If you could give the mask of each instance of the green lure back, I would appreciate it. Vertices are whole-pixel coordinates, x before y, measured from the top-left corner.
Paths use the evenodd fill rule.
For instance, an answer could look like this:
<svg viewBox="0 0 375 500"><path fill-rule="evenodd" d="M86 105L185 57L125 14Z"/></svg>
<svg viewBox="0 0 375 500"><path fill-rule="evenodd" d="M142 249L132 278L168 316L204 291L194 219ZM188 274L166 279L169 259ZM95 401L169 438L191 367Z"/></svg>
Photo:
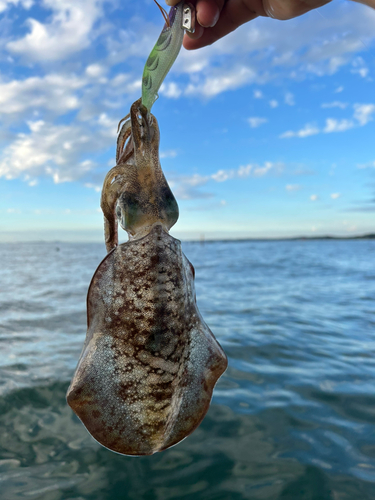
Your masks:
<svg viewBox="0 0 375 500"><path fill-rule="evenodd" d="M159 37L146 62L143 74L142 83L142 103L150 113L152 107L158 96L158 92L164 80L180 51L182 44L184 34L184 30L182 26L183 16L184 0L183 0L169 10L169 27L166 23Z"/></svg>

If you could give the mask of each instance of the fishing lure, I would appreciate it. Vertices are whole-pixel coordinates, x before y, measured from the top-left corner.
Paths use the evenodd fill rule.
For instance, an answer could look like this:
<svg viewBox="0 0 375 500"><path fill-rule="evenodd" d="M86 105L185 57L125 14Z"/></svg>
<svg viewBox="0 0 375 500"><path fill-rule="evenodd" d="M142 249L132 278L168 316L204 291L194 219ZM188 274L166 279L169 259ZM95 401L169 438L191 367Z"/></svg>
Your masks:
<svg viewBox="0 0 375 500"><path fill-rule="evenodd" d="M142 80L142 103L150 112L154 103L158 97L158 92L165 78L177 57L181 48L184 34L184 30L194 32L195 26L195 11L193 5L182 1L170 9L169 14L165 14L162 8L157 4L161 10L165 18L166 22L160 35L145 64Z"/></svg>
<svg viewBox="0 0 375 500"><path fill-rule="evenodd" d="M101 204L105 221L105 236L108 253L95 272L88 290L87 303L88 330L81 356L67 394L67 401L94 438L108 449L126 455L150 455L174 445L190 434L200 424L208 409L215 384L227 368L227 358L197 308L194 286L194 268L182 252L180 241L169 235L169 230L178 219L178 206L163 174L159 159L160 136L157 121L139 99L131 107L130 118L124 123L118 137L117 164L106 176L103 187ZM129 242L118 245L117 222L129 233Z"/></svg>

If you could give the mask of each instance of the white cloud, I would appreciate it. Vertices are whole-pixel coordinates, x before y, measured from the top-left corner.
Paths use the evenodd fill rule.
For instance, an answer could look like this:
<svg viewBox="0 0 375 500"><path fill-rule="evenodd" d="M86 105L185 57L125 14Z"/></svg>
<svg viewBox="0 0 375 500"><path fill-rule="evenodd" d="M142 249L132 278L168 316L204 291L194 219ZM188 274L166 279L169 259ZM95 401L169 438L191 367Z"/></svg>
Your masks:
<svg viewBox="0 0 375 500"><path fill-rule="evenodd" d="M85 183L84 186L89 189L94 189L96 192L100 192L101 190L101 186L93 184L94 183Z"/></svg>
<svg viewBox="0 0 375 500"><path fill-rule="evenodd" d="M342 66L343 66L348 63L348 58L346 57L342 57L338 56L336 57L332 57L329 62L328 64L328 68L329 68L328 74L333 74L337 72L340 68ZM354 48L351 50L357 50L359 49L359 45L355 43L354 44ZM318 74L321 73L322 72L318 72Z"/></svg>
<svg viewBox="0 0 375 500"><path fill-rule="evenodd" d="M33 0L0 0L0 13L5 11L8 7L21 5L22 7L26 9L30 9L32 6L34 2Z"/></svg>
<svg viewBox="0 0 375 500"><path fill-rule="evenodd" d="M317 127L311 124L306 124L303 128L296 132L290 131L285 132L278 137L283 138L289 138L296 137L303 138L314 135L318 134L320 131Z"/></svg>
<svg viewBox="0 0 375 500"><path fill-rule="evenodd" d="M283 168L282 164L275 164L271 162L265 162L263 166L259 166L255 165L252 170L253 176L256 177L261 177L265 175L272 170L277 171L281 171Z"/></svg>
<svg viewBox="0 0 375 500"><path fill-rule="evenodd" d="M326 108L335 108L346 109L346 108L348 105L348 103L344 103L340 101L334 101L330 103L323 103L321 106L321 108L325 109Z"/></svg>
<svg viewBox="0 0 375 500"><path fill-rule="evenodd" d="M209 176L202 176L199 174L194 174L191 176L183 176L184 182L189 185L192 186L199 186L204 184L209 180Z"/></svg>
<svg viewBox="0 0 375 500"><path fill-rule="evenodd" d="M44 24L37 20L32 18L28 19L29 32L22 38L14 41L8 42L7 49L14 54L17 54L26 58L31 61L55 61L65 59L72 54L81 50L90 45L93 25L102 13L101 6L103 0L42 0L42 6L47 9L53 12L51 21Z"/></svg>
<svg viewBox="0 0 375 500"><path fill-rule="evenodd" d="M239 177L241 178L249 176L250 174L254 169L254 165L250 164L249 164L245 166L240 166L237 171Z"/></svg>
<svg viewBox="0 0 375 500"><path fill-rule="evenodd" d="M116 0L113 2L120 6L120 25L115 26L110 26L110 29L105 40L105 48L107 56L105 62L110 66L122 65L129 59L137 60L141 63L139 66L140 77L145 62L160 33L160 23L154 24L147 21L148 16L138 16L132 17L125 15L131 8L132 2L123 3ZM193 73L192 68L195 61L199 61L196 66L198 72L202 71L209 63L207 57L205 58L201 51L193 51L197 54L181 51L176 61L171 70L171 74L180 72Z"/></svg>
<svg viewBox="0 0 375 500"><path fill-rule="evenodd" d="M375 112L375 104L355 104L354 107L355 111L354 113L354 117L359 123L362 126L366 125L367 123L373 119L372 116Z"/></svg>
<svg viewBox="0 0 375 500"><path fill-rule="evenodd" d="M339 193L332 193L330 196L333 200L337 199L342 195Z"/></svg>
<svg viewBox="0 0 375 500"><path fill-rule="evenodd" d="M246 120L249 122L251 128L256 128L263 124L268 122L269 121L265 118L259 117L250 117Z"/></svg>
<svg viewBox="0 0 375 500"><path fill-rule="evenodd" d="M129 93L131 94L138 91L141 92L142 82L141 78L132 78L131 74L122 73L118 73L108 84L115 90L116 94L120 93Z"/></svg>
<svg viewBox="0 0 375 500"><path fill-rule="evenodd" d="M373 23L372 14L353 7L347 11L338 9L332 19L324 19L317 23L312 23L308 15L285 23L276 23L268 19L259 18L250 31L247 26L241 27L223 39L198 51L186 51L182 50L171 71L175 81L166 83L161 90L161 94L171 98L194 95L212 98L222 93L253 84L259 86L276 79L306 79L311 73L320 75L331 74L338 70L342 65L350 63L354 53L364 49L359 37L373 38ZM113 30L106 40L108 55L106 62L109 66L124 62L131 57L145 60L161 28L135 17L130 19L123 29ZM260 99L265 96L261 89L257 88L253 92L254 99ZM286 103L290 105L294 102L293 95L287 92ZM183 82L177 81L176 75L185 75ZM277 107L277 100L270 100L270 107ZM292 29L294 34L293 39L288 35ZM89 2L95 0L79 0Z"/></svg>
<svg viewBox="0 0 375 500"><path fill-rule="evenodd" d="M318 195L314 194L310 196L310 200L312 201L316 201L318 199Z"/></svg>
<svg viewBox="0 0 375 500"><path fill-rule="evenodd" d="M200 73L208 67L210 63L210 55L217 50L217 46L213 48L207 48L203 50L197 51L188 51L182 50L172 68L172 72L186 73L193 77L195 73Z"/></svg>
<svg viewBox="0 0 375 500"><path fill-rule="evenodd" d="M0 112L5 120L21 120L29 125L29 133L16 136L11 144L2 151L0 175L27 177L29 184L35 182L38 175L51 175L55 180L84 178L85 184L99 185L84 176L95 167L85 162L92 146L97 149L112 145L118 120L113 118L127 98L124 114L130 103L128 96L140 93L142 65L160 30L160 26L145 23L143 19L131 18L124 20L123 29L107 31L106 36L96 41L104 0L40 0L34 13L43 12L38 20L30 20L27 35L7 43L8 50L23 57L28 64L27 69L18 74L41 74L41 67L45 70L53 68L54 73L42 76L0 79ZM167 80L161 91L166 97L177 98L189 95L198 95L208 98L252 83L255 87L249 89L248 100L268 98L254 104L274 108L280 103L274 99L270 100L265 91L260 90L265 83L293 78L303 82L309 73L326 74L337 70L341 64L350 63L358 46L352 41L360 33L369 40L373 39L374 15L353 6L354 17L349 17L338 9L338 16L329 22L311 23L307 16L287 24L259 18L254 29L241 28L223 40L199 51L183 51L172 69L173 81ZM341 121L330 118L319 126L306 125L299 130L284 132L283 137L306 137L321 132L343 131L351 120L357 126L367 124L373 117L373 104L358 104L353 118ZM278 170L274 163L244 165L237 169L222 169L211 176L200 176L191 181L190 187L198 187L208 182L223 182L228 179L264 175ZM66 114L71 111L79 111L73 124L59 125L53 124L53 115ZM26 7L31 3L26 0L0 0L0 5ZM118 63L130 58L130 73L119 73ZM90 50L64 64L59 62L90 46ZM260 126L266 118L254 116L249 119L250 126ZM292 39L285 35L295 26L297 35ZM285 96L285 102L292 104L294 95ZM308 50L317 42L318 50ZM48 63L41 66L33 63L36 61ZM90 136L90 142L79 141ZM173 157L167 150L162 155ZM252 111L261 114L265 111Z"/></svg>
<svg viewBox="0 0 375 500"><path fill-rule="evenodd" d="M101 64L95 63L86 67L85 73L90 77L95 78L102 77L107 72L107 68Z"/></svg>
<svg viewBox="0 0 375 500"><path fill-rule="evenodd" d="M30 130L33 132L39 132L43 127L45 124L46 123L42 120L37 120L39 121L31 122L27 122L28 125Z"/></svg>
<svg viewBox="0 0 375 500"><path fill-rule="evenodd" d="M112 135L114 136L114 134L118 127L118 120L111 118L105 113L101 113L97 119L97 123L101 126Z"/></svg>
<svg viewBox="0 0 375 500"><path fill-rule="evenodd" d="M358 163L357 168L361 169L370 168L375 168L375 161L371 161L373 162L369 162L365 164L359 164Z"/></svg>
<svg viewBox="0 0 375 500"><path fill-rule="evenodd" d="M220 170L214 174L211 175L211 178L217 182L223 182L233 177L233 172L230 171Z"/></svg>
<svg viewBox="0 0 375 500"><path fill-rule="evenodd" d="M334 92L337 93L341 93L344 89L344 87L342 86L340 86L336 88Z"/></svg>
<svg viewBox="0 0 375 500"><path fill-rule="evenodd" d="M181 199L208 198L212 196L210 193L206 193L196 189L212 181L219 183L225 182L232 179L242 179L248 177L258 178L264 176L269 173L279 174L283 171L284 167L283 163L266 162L262 165L256 164L249 164L245 166L241 166L237 169L221 169L210 175L203 176L199 174L195 174L191 176L177 176L167 179L176 196Z"/></svg>
<svg viewBox="0 0 375 500"><path fill-rule="evenodd" d="M67 76L55 74L50 74L44 77L31 77L24 80L13 80L6 83L0 81L0 113L7 114L18 113L22 113L31 108L42 108L59 113L64 113L79 107L79 101L75 92L85 86L85 80L74 76Z"/></svg>
<svg viewBox="0 0 375 500"><path fill-rule="evenodd" d="M237 89L255 80L257 75L255 70L254 70L248 66L242 65L238 65L229 69L224 67L215 71L211 70L209 76L205 77L197 83L190 83L185 90L186 95L193 95L200 94L206 97L212 97L225 91Z"/></svg>
<svg viewBox="0 0 375 500"><path fill-rule="evenodd" d="M285 103L286 104L290 106L294 106L295 104L294 96L291 92L287 92L285 95L284 101Z"/></svg>
<svg viewBox="0 0 375 500"><path fill-rule="evenodd" d="M352 62L353 69L350 71L354 74L359 74L362 78L366 78L369 72L369 68L366 66L364 61L362 57L358 56Z"/></svg>
<svg viewBox="0 0 375 500"><path fill-rule="evenodd" d="M295 21L290 21L276 24L268 19L258 20L257 29L252 30L252 39L244 32L242 38L243 50L249 47L256 53L261 51L264 56L263 60L268 66L282 71L292 68L288 75L304 77L309 73L320 75L333 74L341 67L351 62L353 55L363 50L363 39L373 40L375 12L370 9L356 8L342 9L338 8L334 15L329 18L320 18L319 23L311 22L311 16L307 15ZM292 28L294 37L287 36ZM276 47L276 50L269 51L269 47ZM236 50L241 50L238 46Z"/></svg>
<svg viewBox="0 0 375 500"><path fill-rule="evenodd" d="M210 194L212 193L202 192L199 188L204 185L210 180L210 176L203 176L199 174L194 174L190 176L185 175L179 176L171 176L167 179L170 186L173 190L174 194L178 199L186 200L193 199L206 198L210 198L214 195Z"/></svg>
<svg viewBox="0 0 375 500"><path fill-rule="evenodd" d="M296 137L303 138L321 133L343 132L359 126L364 126L368 123L373 120L373 114L375 114L375 104L356 104L352 107L354 108L353 119L343 119L339 120L332 118L327 118L326 120L325 127L321 130L317 127L308 123L303 128L298 131L287 131L278 136L281 138L289 138Z"/></svg>
<svg viewBox="0 0 375 500"><path fill-rule="evenodd" d="M0 159L0 176L8 179L21 178L27 181L40 176L51 176L55 183L67 182L80 179L93 170L95 166L93 162L85 157L89 151L98 150L109 145L113 139L108 139L103 133L97 133L94 142L83 126L75 125L54 125L40 121L29 123L30 134L19 133L14 141L5 148Z"/></svg>
<svg viewBox="0 0 375 500"><path fill-rule="evenodd" d="M363 78L366 78L369 72L369 68L365 67L361 68L359 68L351 71L353 72L351 73L358 74Z"/></svg>
<svg viewBox="0 0 375 500"><path fill-rule="evenodd" d="M344 64L350 63L353 54L363 49L361 38L373 38L374 15L369 11L353 8L339 11L330 19L324 19L312 24L308 15L282 24L266 19L258 19L256 24L250 31L246 25L213 45L198 51L182 51L172 70L172 74L188 74L188 81L183 84L170 82L160 91L169 98L177 98L183 95L200 95L211 98L221 93L255 83L259 86L276 78L306 78L309 73L320 74L331 74ZM88 66L86 76L94 78L97 73L101 79L108 68L132 57L144 59L148 54L160 29L159 25L147 23L138 17L130 18L121 29L97 28L96 22L104 23L103 8L104 0L40 0L40 6L52 14L44 21L28 19L29 31L23 38L10 41L7 45L9 52L23 56L26 61L60 61L91 46L101 29L109 29L106 41L107 56L104 63L94 63ZM0 2L27 5L27 0L0 0ZM257 88L254 92L254 98L263 98L263 92ZM291 105L294 96L287 92L286 103ZM293 39L288 35L292 29L294 34Z"/></svg>
<svg viewBox="0 0 375 500"><path fill-rule="evenodd" d="M348 130L354 127L355 125L353 121L344 119L340 120L333 119L329 117L326 121L326 125L323 131L324 133L341 132Z"/></svg>
<svg viewBox="0 0 375 500"><path fill-rule="evenodd" d="M161 159L166 158L175 158L177 155L178 154L176 150L167 150L165 151L161 151L160 153L160 157Z"/></svg>
<svg viewBox="0 0 375 500"><path fill-rule="evenodd" d="M279 173L283 171L284 167L285 166L281 163L266 162L262 165L254 164L249 164L245 166L241 166L236 170L220 170L215 174L210 177L218 182L222 182L225 180L233 178L244 178L249 176L256 177L261 177L272 171Z"/></svg>
<svg viewBox="0 0 375 500"><path fill-rule="evenodd" d="M165 96L169 98L177 99L178 98L182 95L182 91L178 84L174 82L170 82L168 83L163 83L163 84L160 89L160 94Z"/></svg>
<svg viewBox="0 0 375 500"><path fill-rule="evenodd" d="M320 76L327 75L331 75L335 73L343 66L348 64L351 58L351 54L361 51L363 46L358 36L353 36L353 33L340 36L333 32L331 37L324 37L322 41L315 40L315 43L311 44L303 58L307 60L306 71Z"/></svg>
<svg viewBox="0 0 375 500"><path fill-rule="evenodd" d="M296 184L289 184L285 186L285 188L288 192L292 192L297 191L303 188L301 187L303 186Z"/></svg>

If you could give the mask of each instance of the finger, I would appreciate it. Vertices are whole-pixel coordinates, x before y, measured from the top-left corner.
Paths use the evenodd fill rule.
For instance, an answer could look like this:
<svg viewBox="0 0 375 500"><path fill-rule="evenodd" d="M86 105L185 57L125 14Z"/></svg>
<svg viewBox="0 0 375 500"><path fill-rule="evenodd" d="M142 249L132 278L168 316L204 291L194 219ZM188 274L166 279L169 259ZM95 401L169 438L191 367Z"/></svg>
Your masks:
<svg viewBox="0 0 375 500"><path fill-rule="evenodd" d="M200 38L203 34L205 30L201 25L197 23L194 32L186 32L186 35L184 36L187 36L192 39L196 39Z"/></svg>
<svg viewBox="0 0 375 500"><path fill-rule="evenodd" d="M217 22L219 18L222 8L224 4L224 0L198 0L196 6L197 16L197 20L200 25L204 27L213 27Z"/></svg>
<svg viewBox="0 0 375 500"><path fill-rule="evenodd" d="M211 44L233 31L241 25L256 18L259 15L266 15L260 0L251 1L247 2L242 0L228 0L224 5L218 21L214 27L210 28L205 28L204 32L200 38L196 39L192 39L189 37L184 36L184 47L188 50L197 49Z"/></svg>
<svg viewBox="0 0 375 500"><path fill-rule="evenodd" d="M225 2L225 0L192 0L192 3L196 6L197 20L200 25L204 27L211 27L215 25L220 15L220 13ZM172 6L177 4L179 0L165 0L168 5Z"/></svg>

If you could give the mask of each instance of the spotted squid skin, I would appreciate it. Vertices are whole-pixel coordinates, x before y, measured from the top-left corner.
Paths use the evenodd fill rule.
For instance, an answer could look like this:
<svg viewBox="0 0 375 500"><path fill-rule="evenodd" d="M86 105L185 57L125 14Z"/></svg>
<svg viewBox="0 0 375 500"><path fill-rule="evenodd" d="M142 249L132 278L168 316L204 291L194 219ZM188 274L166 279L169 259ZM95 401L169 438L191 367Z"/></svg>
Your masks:
<svg viewBox="0 0 375 500"><path fill-rule="evenodd" d="M170 236L157 222L148 234L142 238L119 245L105 257L94 275L88 291L88 328L86 340L75 374L68 391L67 398L69 404L95 439L110 450L127 455L150 455L174 445L190 434L200 424L208 409L214 386L227 367L226 355L203 320L196 305L193 267L182 252L180 241Z"/></svg>

